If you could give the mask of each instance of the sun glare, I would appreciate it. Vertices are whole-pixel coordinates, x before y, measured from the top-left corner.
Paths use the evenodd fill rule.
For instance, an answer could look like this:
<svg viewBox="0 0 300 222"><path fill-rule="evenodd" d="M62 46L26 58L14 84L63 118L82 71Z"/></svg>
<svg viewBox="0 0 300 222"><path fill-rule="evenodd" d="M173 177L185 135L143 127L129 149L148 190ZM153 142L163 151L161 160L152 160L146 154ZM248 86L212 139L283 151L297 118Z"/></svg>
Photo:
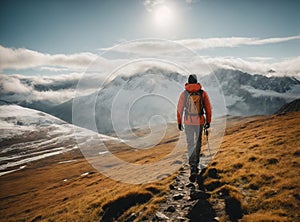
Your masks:
<svg viewBox="0 0 300 222"><path fill-rule="evenodd" d="M170 8L164 5L165 6L160 6L160 7L156 9L155 14L155 21L157 25L162 26L170 25L173 19L173 14Z"/></svg>

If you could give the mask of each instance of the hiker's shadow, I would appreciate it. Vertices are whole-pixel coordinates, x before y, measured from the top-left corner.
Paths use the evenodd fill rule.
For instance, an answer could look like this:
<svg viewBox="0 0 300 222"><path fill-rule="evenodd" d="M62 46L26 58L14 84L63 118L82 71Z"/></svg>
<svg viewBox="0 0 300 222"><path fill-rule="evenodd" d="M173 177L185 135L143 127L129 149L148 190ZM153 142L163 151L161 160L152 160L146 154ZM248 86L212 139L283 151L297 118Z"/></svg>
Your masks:
<svg viewBox="0 0 300 222"><path fill-rule="evenodd" d="M206 200L199 199L189 210L189 211L187 215L191 222L208 221L207 222L211 221L215 221L214 218L216 217L216 213L211 204Z"/></svg>
<svg viewBox="0 0 300 222"><path fill-rule="evenodd" d="M207 222L211 221L215 221L216 213L213 207L205 197L206 195L201 195L204 197L199 199L198 200L195 204L194 203L191 207L188 212L187 216L190 220L192 222L207 221ZM201 170L201 171L197 178L198 189L205 193L206 193L204 183L204 178L203 176L206 170L205 168ZM211 195L207 194L207 196L207 197Z"/></svg>

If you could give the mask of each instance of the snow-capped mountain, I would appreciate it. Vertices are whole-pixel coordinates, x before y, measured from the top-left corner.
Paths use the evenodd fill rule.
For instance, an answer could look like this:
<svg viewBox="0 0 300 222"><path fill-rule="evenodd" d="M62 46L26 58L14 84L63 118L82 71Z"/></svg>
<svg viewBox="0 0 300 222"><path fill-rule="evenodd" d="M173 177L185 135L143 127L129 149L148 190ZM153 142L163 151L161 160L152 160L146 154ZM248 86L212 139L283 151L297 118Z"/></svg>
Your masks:
<svg viewBox="0 0 300 222"><path fill-rule="evenodd" d="M220 84L224 94L229 115L235 115L245 116L252 115L268 115L272 114L284 104L300 97L300 81L295 78L289 77L268 77L256 74L257 75L252 75L234 70L219 70L214 73Z"/></svg>
<svg viewBox="0 0 300 222"><path fill-rule="evenodd" d="M188 77L175 73L166 72L163 70L149 70L145 73L141 73L128 77L117 77L103 88L98 95L83 97L81 102L86 106L91 105L89 101L88 97L96 99L95 106L97 127L100 132L105 132L113 130L112 117L121 122L128 120L125 118L128 113L128 109L133 100L144 95L149 95L153 94L162 96L161 98L148 96L148 98L135 103L131 108L130 112L129 121L132 127L139 124L144 124L154 115L158 114L168 121L175 121L175 109L178 98ZM296 98L300 95L300 83L297 79L289 77L268 77L260 75L252 75L238 71L232 70L218 70L209 75L199 78L199 81L208 93L212 103L215 117L227 114L243 116L252 115L267 115L272 113L286 103ZM66 115L65 110L70 110L71 103L73 102L69 101L57 108L61 111L59 116L66 120L70 120L70 115ZM220 91L223 92L225 101L223 101L223 97ZM167 102L162 98L166 98L169 102ZM113 114L110 110L116 110ZM122 124L116 124L122 126L127 124ZM227 109L224 110L225 103Z"/></svg>
<svg viewBox="0 0 300 222"><path fill-rule="evenodd" d="M179 73L156 68L153 68L141 73L137 73L133 75L120 75L101 87L99 91L83 96L78 93L77 97L55 106L45 106L43 100L35 103L35 109L44 111L71 123L75 120L74 123L82 127L103 133L113 132L143 125L165 121L176 121L176 106L180 94L184 89L184 85L187 81L187 77ZM244 116L253 115L265 115L272 114L284 104L298 98L300 94L300 82L296 78L288 77L268 77L261 75L252 75L235 70L220 69L208 75L202 77L198 76L199 80L203 87L208 92L213 108L213 117L223 116L227 114L232 115ZM74 106L74 101L78 105Z"/></svg>
<svg viewBox="0 0 300 222"><path fill-rule="evenodd" d="M27 163L51 156L56 155L76 149L81 145L90 142L94 139L109 140L115 140L114 138L103 135L101 135L89 130L74 126L46 113L31 109L26 108L16 105L0 105L0 141L1 145L0 152L0 176L10 172L22 169L26 166ZM76 137L75 139L74 131L76 131Z"/></svg>
<svg viewBox="0 0 300 222"><path fill-rule="evenodd" d="M182 84L187 79L178 73L164 73L162 70L152 69L145 72L130 76L118 76L106 85L99 91L87 96L75 98L75 102L78 106L73 106L73 119L75 124L85 127L89 129L93 129L94 119L98 131L102 133L114 132L115 130L122 131L132 127L145 126L150 122L155 123L163 121L173 121L176 114L176 106L179 95L183 88ZM57 107L61 110L70 109L71 102L69 101L64 104L64 108L61 106ZM57 115L63 118L68 117L64 112L61 112L62 115ZM91 119L89 118L95 112L95 117Z"/></svg>
<svg viewBox="0 0 300 222"><path fill-rule="evenodd" d="M86 96L77 98L77 102L81 108L74 111L77 112L77 122L74 123L92 130L91 121L87 120L91 114L91 109L95 114L95 119L98 131L102 133L113 132L115 128L128 128L148 124L152 116L159 115L167 121L175 121L176 117L176 107L179 96L183 90L187 77L178 73L173 73L158 69L150 69L143 73L139 73L128 77L124 76L118 76L102 88L99 92ZM226 114L243 116L252 115L267 115L272 113L286 103L298 97L300 90L300 83L297 79L289 77L267 77L260 75L252 75L234 70L218 70L213 73L199 78L199 81L208 93L212 102L214 117L222 116ZM53 114L69 122L72 118L72 99L50 110ZM223 99L221 91L224 95Z"/></svg>

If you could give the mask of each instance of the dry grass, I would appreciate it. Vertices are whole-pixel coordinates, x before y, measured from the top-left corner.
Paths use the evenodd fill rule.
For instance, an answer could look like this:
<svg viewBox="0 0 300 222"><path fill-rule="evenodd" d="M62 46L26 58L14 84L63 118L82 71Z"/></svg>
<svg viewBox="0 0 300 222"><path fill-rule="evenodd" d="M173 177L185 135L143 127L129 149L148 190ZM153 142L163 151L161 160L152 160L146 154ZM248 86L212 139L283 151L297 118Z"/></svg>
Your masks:
<svg viewBox="0 0 300 222"><path fill-rule="evenodd" d="M114 181L99 173L85 160L79 150L33 162L27 166L24 170L5 175L0 178L0 221L100 221L103 215L114 217L119 221L129 217L134 218L139 221L148 217L153 214L158 207L160 202L164 200L165 196L169 189L169 185L173 182L174 176L170 176L163 180L153 183L141 185L133 185ZM159 160L163 156L168 154L176 142L168 136L163 141L164 150L160 145L151 149L147 149L140 152L135 152L133 156L131 151L123 145L119 145L120 151L115 153L121 158L136 163L145 163ZM68 163L58 164L58 162L71 159L77 161ZM87 176L81 176L85 172L90 172Z"/></svg>
<svg viewBox="0 0 300 222"><path fill-rule="evenodd" d="M299 196L300 190L300 173L299 169L300 163L299 153L300 145L300 112L283 115L267 117L259 117L242 120L235 120L227 130L220 150L209 169L216 168L220 177L219 181L220 185L215 187L213 196L216 203L220 197L220 190L229 193L227 197L234 197L241 205L242 217L241 221L300 221L300 200ZM205 180L206 186L210 184L212 179ZM228 220L228 216L224 215L222 219L224 221Z"/></svg>
<svg viewBox="0 0 300 222"><path fill-rule="evenodd" d="M226 213L220 216L220 221L300 221L300 201L300 175L299 171L300 161L300 112L278 116L242 118L234 118L230 119L220 150L204 175L205 179L204 186L213 194L209 200L215 208L224 208ZM114 181L99 173L86 162L78 150L31 163L23 170L0 177L0 209L1 221L99 221L105 216L110 219L114 218L118 221L124 221L130 218L135 221L147 221L165 199L175 175L170 176L160 181L154 183L141 185L132 185ZM133 163L145 163L157 161L169 153L176 142L176 129L174 125L163 143L152 149L146 149L133 155L129 147L121 145L116 145L111 149L118 157ZM56 164L60 161L76 159L76 162ZM85 176L80 175L86 172L91 172ZM217 175L213 175L216 170Z"/></svg>

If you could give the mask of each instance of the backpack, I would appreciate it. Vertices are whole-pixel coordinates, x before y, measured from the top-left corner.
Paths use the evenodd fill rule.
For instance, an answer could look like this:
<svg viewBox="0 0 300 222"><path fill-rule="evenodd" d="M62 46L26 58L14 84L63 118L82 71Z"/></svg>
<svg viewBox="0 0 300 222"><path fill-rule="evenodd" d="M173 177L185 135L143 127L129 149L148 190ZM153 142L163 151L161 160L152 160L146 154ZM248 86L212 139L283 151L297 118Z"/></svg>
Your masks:
<svg viewBox="0 0 300 222"><path fill-rule="evenodd" d="M200 90L197 92L189 92L185 90L184 97L185 114L185 118L187 118L187 116L196 116L200 116L204 114L203 103L202 95L203 91L204 90Z"/></svg>

